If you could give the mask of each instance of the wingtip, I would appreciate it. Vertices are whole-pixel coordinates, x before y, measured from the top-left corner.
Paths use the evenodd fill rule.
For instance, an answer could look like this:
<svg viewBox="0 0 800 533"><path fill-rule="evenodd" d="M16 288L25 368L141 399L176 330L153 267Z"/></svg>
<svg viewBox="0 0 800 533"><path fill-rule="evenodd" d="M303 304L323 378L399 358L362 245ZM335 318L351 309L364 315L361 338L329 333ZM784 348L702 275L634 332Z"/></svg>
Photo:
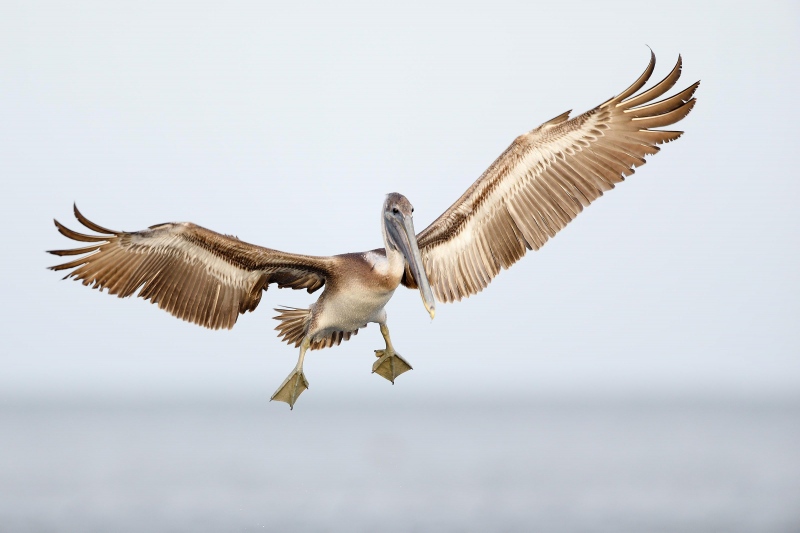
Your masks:
<svg viewBox="0 0 800 533"><path fill-rule="evenodd" d="M85 227L93 231L103 234L110 235L114 235L120 233L119 231L109 229L105 227L99 225L91 221L81 213L77 206L76 201L73 204L73 210L75 218Z"/></svg>
<svg viewBox="0 0 800 533"><path fill-rule="evenodd" d="M78 208L76 202L73 202L73 213L76 219L80 221L85 218L81 212Z"/></svg>
<svg viewBox="0 0 800 533"><path fill-rule="evenodd" d="M615 100L619 102L623 101L633 95L645 85L653 73L656 63L656 58L652 49L648 45L651 55L650 60L646 68L633 84L610 100Z"/></svg>
<svg viewBox="0 0 800 533"><path fill-rule="evenodd" d="M76 232L68 228L55 219L54 220L55 226L62 235L69 238L77 241L86 242L99 242L108 241L109 237L87 235Z"/></svg>

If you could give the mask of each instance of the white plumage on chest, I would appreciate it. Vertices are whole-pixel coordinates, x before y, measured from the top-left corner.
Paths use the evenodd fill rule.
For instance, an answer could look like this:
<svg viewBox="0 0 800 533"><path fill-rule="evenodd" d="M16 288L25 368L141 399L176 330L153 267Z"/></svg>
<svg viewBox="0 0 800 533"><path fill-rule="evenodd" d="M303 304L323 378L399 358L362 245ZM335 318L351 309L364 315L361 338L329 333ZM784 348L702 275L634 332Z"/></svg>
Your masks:
<svg viewBox="0 0 800 533"><path fill-rule="evenodd" d="M392 263L386 255L380 254L370 251L363 254L365 259L371 267L373 272L382 276L389 276L392 270L392 266L398 267L396 265L392 265Z"/></svg>

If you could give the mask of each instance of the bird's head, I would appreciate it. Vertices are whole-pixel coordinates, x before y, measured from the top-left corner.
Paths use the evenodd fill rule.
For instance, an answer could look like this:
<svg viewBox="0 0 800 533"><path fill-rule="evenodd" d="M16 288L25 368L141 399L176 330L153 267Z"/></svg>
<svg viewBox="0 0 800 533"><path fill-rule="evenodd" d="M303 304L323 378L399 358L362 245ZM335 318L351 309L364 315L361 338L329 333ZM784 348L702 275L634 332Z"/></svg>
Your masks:
<svg viewBox="0 0 800 533"><path fill-rule="evenodd" d="M413 223L413 207L406 197L398 193L389 193L386 198L383 209L383 219L386 230L386 246L400 252L404 257L420 291L423 303L432 319L435 315L435 300L430 287L418 246Z"/></svg>

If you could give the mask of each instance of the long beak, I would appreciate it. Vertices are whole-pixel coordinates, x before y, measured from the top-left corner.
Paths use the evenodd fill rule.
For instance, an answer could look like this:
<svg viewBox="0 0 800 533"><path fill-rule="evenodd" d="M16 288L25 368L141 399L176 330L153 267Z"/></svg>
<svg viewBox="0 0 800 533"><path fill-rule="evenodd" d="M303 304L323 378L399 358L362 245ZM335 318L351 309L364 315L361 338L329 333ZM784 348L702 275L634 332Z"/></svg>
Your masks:
<svg viewBox="0 0 800 533"><path fill-rule="evenodd" d="M403 217L403 228L406 238L399 239L399 246L408 263L419 288L423 303L432 320L435 315L435 299L432 293L419 250L411 217Z"/></svg>

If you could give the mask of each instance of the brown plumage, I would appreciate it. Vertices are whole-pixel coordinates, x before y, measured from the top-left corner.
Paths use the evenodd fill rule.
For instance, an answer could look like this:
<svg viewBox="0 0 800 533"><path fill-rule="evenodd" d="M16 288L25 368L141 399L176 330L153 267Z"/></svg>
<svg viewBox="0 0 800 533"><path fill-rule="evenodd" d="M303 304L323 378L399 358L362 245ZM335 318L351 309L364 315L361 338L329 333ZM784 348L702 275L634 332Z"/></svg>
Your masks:
<svg viewBox="0 0 800 533"><path fill-rule="evenodd" d="M323 286L329 273L329 262L324 258L284 253L244 242L234 237L223 235L190 223L170 223L157 225L138 232L125 232L106 229L90 221L74 205L74 213L80 224L102 235L86 235L73 231L54 221L60 233L74 240L94 243L83 248L49 251L58 256L83 255L78 259L51 267L54 271L73 269L65 278L72 277L92 286L123 298L136 293L177 317L213 329L233 327L239 314L254 310L260 302L262 292L273 282L282 288L306 289L310 294Z"/></svg>
<svg viewBox="0 0 800 533"><path fill-rule="evenodd" d="M699 82L668 98L653 102L676 84L681 72L681 57L667 77L648 90L635 95L649 80L656 64L653 53L646 70L628 89L593 109L570 119L567 111L518 138L453 205L416 237L429 281L437 300L447 302L458 300L483 290L503 268L509 268L530 249L537 250L591 203L646 162L644 156L658 153L658 145L678 139L683 132L651 129L673 124L684 118L696 104L693 96ZM408 271L402 280L405 285L412 288L417 285Z"/></svg>

